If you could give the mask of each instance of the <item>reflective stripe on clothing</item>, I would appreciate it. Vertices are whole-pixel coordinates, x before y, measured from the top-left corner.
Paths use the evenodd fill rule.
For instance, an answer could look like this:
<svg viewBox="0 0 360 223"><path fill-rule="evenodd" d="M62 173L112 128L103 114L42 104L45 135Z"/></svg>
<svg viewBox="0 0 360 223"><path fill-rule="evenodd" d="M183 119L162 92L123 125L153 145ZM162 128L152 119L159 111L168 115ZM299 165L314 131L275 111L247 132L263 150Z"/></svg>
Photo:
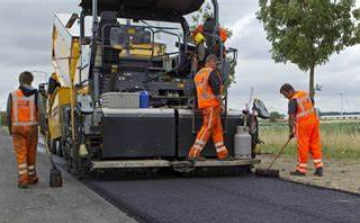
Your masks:
<svg viewBox="0 0 360 223"><path fill-rule="evenodd" d="M316 118L316 113L314 107L313 108L313 103L308 93L304 91L297 91L293 97L291 98L297 101L297 103L298 107L296 116L297 122L300 122L307 119L312 119L314 114Z"/></svg>
<svg viewBox="0 0 360 223"><path fill-rule="evenodd" d="M26 163L22 163L18 165L18 168L21 169L27 169L27 164Z"/></svg>
<svg viewBox="0 0 360 223"><path fill-rule="evenodd" d="M196 142L195 143L199 145L205 145L205 142L201 140L196 140Z"/></svg>
<svg viewBox="0 0 360 223"><path fill-rule="evenodd" d="M307 164L305 163L299 163L297 166L297 171L301 172L302 173L306 173L307 171Z"/></svg>
<svg viewBox="0 0 360 223"><path fill-rule="evenodd" d="M27 174L28 172L27 164L25 163L20 163L18 166L18 174L21 175Z"/></svg>
<svg viewBox="0 0 360 223"><path fill-rule="evenodd" d="M18 171L19 175L27 174L27 170L20 170Z"/></svg>
<svg viewBox="0 0 360 223"><path fill-rule="evenodd" d="M208 67L204 67L195 75L194 80L196 86L198 101L198 108L202 109L206 108L215 107L221 106L216 96L213 92L211 87L209 83L209 78L210 74L215 70L213 69Z"/></svg>
<svg viewBox="0 0 360 223"><path fill-rule="evenodd" d="M224 145L224 142L218 142L220 143L216 143L215 145L217 153L220 153L228 150L226 148Z"/></svg>
<svg viewBox="0 0 360 223"><path fill-rule="evenodd" d="M310 154L312 159L313 159L315 167L318 168L322 166L322 156L323 158L320 140L320 135L319 122L307 123L305 121L305 124L297 125L297 144L298 162L306 164L308 161L309 152Z"/></svg>
<svg viewBox="0 0 360 223"><path fill-rule="evenodd" d="M206 126L206 127L202 133L201 132L200 130L199 134L201 136L199 141L200 141L204 142L204 146L206 144L205 139L210 132L211 128L212 130L213 124L214 123L213 116L214 109L215 108L211 107L207 109L209 112L209 114L203 114L203 116L208 115L209 115L209 117L207 121L209 123Z"/></svg>
<svg viewBox="0 0 360 223"><path fill-rule="evenodd" d="M220 146L222 147L216 148L217 153L218 153L222 152L227 151L226 147L224 146Z"/></svg>
<svg viewBox="0 0 360 223"><path fill-rule="evenodd" d="M38 135L38 131L37 126L24 127L14 126L12 128L13 133L12 136L14 149L18 166L18 170L22 172L19 175L19 183L27 183L29 179L28 175L31 174L32 178L36 177L36 154Z"/></svg>
<svg viewBox="0 0 360 223"><path fill-rule="evenodd" d="M298 162L305 165L308 161L308 156L310 152L313 160L322 160L322 153L320 139L320 124L314 108L313 103L308 93L304 91L297 91L291 99L296 100L298 106L297 110L296 119L296 132L297 140L298 158ZM306 166L302 166L298 165L298 170L304 173L306 172ZM318 164L314 163L316 168L322 165L321 163Z"/></svg>
<svg viewBox="0 0 360 223"><path fill-rule="evenodd" d="M22 127L31 126L35 126L38 124L36 110L37 112L36 105L36 95L34 94L28 97L26 97L20 89L11 93L12 102L12 106L11 111L12 115L11 120L12 118L12 126L24 126Z"/></svg>
<svg viewBox="0 0 360 223"><path fill-rule="evenodd" d="M36 172L35 165L29 165L28 168L28 174L29 176L36 175Z"/></svg>
<svg viewBox="0 0 360 223"><path fill-rule="evenodd" d="M323 163L322 159L315 159L313 160L315 168L319 168L323 167L324 164Z"/></svg>
<svg viewBox="0 0 360 223"><path fill-rule="evenodd" d="M203 121L203 125L198 133L194 144L191 148L188 155L189 158L194 158L198 157L205 146L211 136L215 145L218 158L227 158L228 152L224 144L223 133L221 121L221 107L208 108L202 109ZM204 143L201 145L198 143ZM199 151L199 145L201 148Z"/></svg>

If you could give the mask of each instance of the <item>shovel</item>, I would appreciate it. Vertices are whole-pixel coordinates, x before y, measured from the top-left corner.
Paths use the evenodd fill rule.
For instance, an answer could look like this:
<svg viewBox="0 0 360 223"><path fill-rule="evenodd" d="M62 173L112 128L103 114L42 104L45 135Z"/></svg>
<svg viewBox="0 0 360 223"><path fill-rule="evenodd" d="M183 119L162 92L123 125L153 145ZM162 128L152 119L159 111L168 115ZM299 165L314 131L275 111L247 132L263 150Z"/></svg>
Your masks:
<svg viewBox="0 0 360 223"><path fill-rule="evenodd" d="M46 152L49 158L51 165L50 175L49 182L49 186L53 188L55 188L62 187L63 183L62 178L62 173L57 167L53 159L53 156L49 149L45 134L43 134L43 136L45 143Z"/></svg>

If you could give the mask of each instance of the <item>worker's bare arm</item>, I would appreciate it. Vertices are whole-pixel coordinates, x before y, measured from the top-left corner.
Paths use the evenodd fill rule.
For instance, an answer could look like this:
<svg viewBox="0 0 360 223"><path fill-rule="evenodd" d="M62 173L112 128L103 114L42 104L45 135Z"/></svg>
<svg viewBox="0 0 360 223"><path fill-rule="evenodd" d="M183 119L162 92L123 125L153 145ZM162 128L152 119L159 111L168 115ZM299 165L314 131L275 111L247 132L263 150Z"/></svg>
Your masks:
<svg viewBox="0 0 360 223"><path fill-rule="evenodd" d="M289 115L288 123L289 127L289 138L293 138L295 135L295 126L296 116L294 115Z"/></svg>
<svg viewBox="0 0 360 223"><path fill-rule="evenodd" d="M216 97L220 105L222 111L224 111L225 108L223 100L222 95L217 95Z"/></svg>

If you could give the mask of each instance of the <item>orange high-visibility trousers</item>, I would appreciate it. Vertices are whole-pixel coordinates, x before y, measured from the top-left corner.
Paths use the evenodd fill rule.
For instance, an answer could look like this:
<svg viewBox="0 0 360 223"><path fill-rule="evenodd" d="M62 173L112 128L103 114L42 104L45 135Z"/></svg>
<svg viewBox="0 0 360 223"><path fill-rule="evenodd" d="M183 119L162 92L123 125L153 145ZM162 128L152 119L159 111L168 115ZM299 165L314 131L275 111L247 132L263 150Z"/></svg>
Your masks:
<svg viewBox="0 0 360 223"><path fill-rule="evenodd" d="M221 107L211 107L209 108L205 108L201 110L203 117L203 124L196 138L194 145L192 146L188 155L189 158L195 158L199 157L201 152L205 146L211 136L215 145L218 158L223 159L228 156L228 151L224 144L223 134L223 130L221 122Z"/></svg>
<svg viewBox="0 0 360 223"><path fill-rule="evenodd" d="M37 126L12 126L12 132L13 144L18 166L18 176L19 184L25 184L34 182L37 180L36 169L36 155L38 139L38 130Z"/></svg>
<svg viewBox="0 0 360 223"><path fill-rule="evenodd" d="M302 173L306 173L307 169L308 155L310 153L312 157L314 164L315 168L323 167L323 163L322 159L323 157L320 139L320 125L319 120L315 122L301 123L296 127L297 131L296 130L297 136L298 159L297 170Z"/></svg>

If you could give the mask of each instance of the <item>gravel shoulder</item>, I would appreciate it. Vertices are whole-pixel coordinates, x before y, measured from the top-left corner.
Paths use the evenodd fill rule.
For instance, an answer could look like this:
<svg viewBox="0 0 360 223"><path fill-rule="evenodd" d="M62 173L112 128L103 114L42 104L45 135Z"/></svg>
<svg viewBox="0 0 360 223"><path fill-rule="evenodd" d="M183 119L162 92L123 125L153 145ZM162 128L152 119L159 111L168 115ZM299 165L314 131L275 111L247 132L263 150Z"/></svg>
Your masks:
<svg viewBox="0 0 360 223"><path fill-rule="evenodd" d="M308 185L322 187L330 189L334 189L347 192L353 193L360 194L360 162L355 160L339 160L333 159L329 160L325 160L324 173L324 177L321 178L313 176L314 169L310 161L308 165L310 168L306 177L294 177L289 175L289 172L295 169L296 163L296 157L283 156L275 163L272 169L280 169L280 177L283 179ZM255 167L257 168L267 168L270 163L275 156L276 155L261 155L260 158L263 161Z"/></svg>
<svg viewBox="0 0 360 223"><path fill-rule="evenodd" d="M48 188L50 164L44 154L38 152L38 172L40 179L39 184L26 190L21 190L17 188L17 174L15 157L13 151L11 139L5 131L0 128L0 202L0 222L5 223L39 222L66 223L70 222L75 223L116 223L120 222L125 223L135 223L136 221L109 203L94 192L65 172L63 170L63 178L64 184L63 188Z"/></svg>

